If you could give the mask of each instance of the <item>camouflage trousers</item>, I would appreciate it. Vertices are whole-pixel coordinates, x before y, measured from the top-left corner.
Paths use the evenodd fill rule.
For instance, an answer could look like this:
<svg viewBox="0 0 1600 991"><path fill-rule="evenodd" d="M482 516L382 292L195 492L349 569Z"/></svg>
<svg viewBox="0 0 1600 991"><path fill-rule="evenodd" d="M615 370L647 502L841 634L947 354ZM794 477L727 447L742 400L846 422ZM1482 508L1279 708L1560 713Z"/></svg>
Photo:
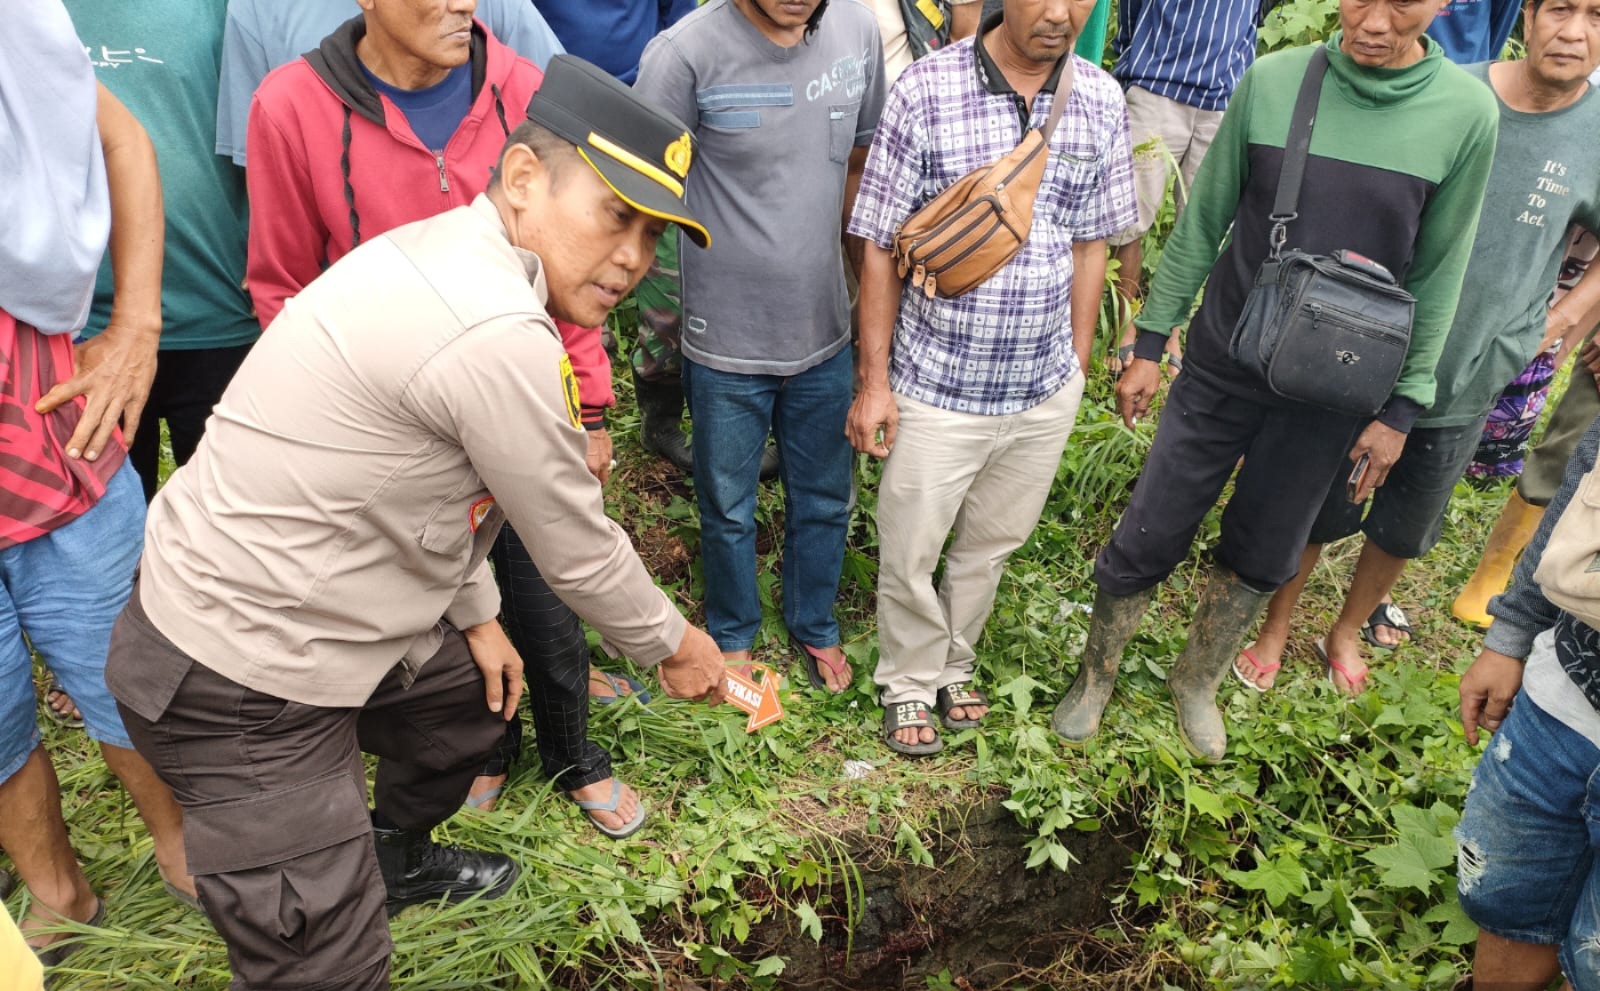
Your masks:
<svg viewBox="0 0 1600 991"><path fill-rule="evenodd" d="M651 382L676 382L681 372L681 354L680 350L682 310L677 230L673 227L659 239L655 259L635 292L639 319L636 344L632 357L634 373L638 379Z"/></svg>

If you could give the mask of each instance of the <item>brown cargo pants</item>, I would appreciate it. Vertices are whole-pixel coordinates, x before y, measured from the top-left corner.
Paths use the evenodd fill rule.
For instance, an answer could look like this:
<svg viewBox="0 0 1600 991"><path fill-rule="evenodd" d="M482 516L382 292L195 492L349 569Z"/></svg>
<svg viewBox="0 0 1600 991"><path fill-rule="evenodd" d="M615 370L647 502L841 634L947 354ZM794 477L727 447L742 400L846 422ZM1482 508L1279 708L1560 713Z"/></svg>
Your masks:
<svg viewBox="0 0 1600 991"><path fill-rule="evenodd" d="M157 630L142 611L137 588L113 630L106 675L134 745L172 789L185 814L185 846L202 905L228 947L235 991L375 991L387 988L391 944L367 801L362 751L380 756L373 799L386 816L405 830L429 830L459 809L479 768L502 737L505 722L486 708L483 680L460 633L447 629L442 645L407 688L393 670L361 709L326 708L288 701L243 687L190 658Z"/></svg>

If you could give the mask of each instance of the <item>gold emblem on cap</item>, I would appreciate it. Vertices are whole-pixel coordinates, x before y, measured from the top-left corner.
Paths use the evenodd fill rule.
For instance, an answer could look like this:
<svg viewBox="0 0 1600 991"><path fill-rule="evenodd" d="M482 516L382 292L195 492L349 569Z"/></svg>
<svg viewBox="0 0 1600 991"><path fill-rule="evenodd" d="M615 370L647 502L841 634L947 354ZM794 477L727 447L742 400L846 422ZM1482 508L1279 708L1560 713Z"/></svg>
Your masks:
<svg viewBox="0 0 1600 991"><path fill-rule="evenodd" d="M668 168L681 178L686 178L690 167L692 156L692 146L690 134L686 132L668 146L664 153L664 161Z"/></svg>

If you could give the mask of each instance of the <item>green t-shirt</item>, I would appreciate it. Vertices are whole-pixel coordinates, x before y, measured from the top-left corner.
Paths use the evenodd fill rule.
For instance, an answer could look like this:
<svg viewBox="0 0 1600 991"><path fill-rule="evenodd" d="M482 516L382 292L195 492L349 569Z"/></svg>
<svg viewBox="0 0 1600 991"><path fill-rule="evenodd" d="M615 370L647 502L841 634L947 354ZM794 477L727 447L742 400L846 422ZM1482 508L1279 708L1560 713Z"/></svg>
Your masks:
<svg viewBox="0 0 1600 991"><path fill-rule="evenodd" d="M248 211L243 171L214 153L220 59L226 0L165 0L159 4L111 0L66 0L66 5L99 79L141 122L157 151L162 183L166 224L162 298L162 350L183 350L236 346L253 342L261 333L244 286ZM102 331L110 316L113 286L108 257L101 266L86 336Z"/></svg>
<svg viewBox="0 0 1600 991"><path fill-rule="evenodd" d="M1522 113L1499 102L1499 140L1456 315L1436 368L1437 390L1434 406L1418 420L1418 426L1441 427L1469 424L1489 410L1498 395L1527 365L1545 331L1547 307L1572 225L1600 231L1600 98L1591 88L1573 106L1547 113ZM1490 62L1465 68L1487 85Z"/></svg>

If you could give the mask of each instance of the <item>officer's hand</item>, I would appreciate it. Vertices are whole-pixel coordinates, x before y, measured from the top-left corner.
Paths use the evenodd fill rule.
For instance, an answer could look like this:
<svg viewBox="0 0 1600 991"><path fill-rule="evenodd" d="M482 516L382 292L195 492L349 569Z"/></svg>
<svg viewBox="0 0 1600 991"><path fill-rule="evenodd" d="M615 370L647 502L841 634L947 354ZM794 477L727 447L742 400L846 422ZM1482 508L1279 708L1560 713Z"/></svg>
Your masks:
<svg viewBox="0 0 1600 991"><path fill-rule="evenodd" d="M677 651L660 664L658 677L666 694L675 698L704 701L712 705L720 704L726 696L725 664L720 650L708 634L691 624L687 626Z"/></svg>
<svg viewBox="0 0 1600 991"><path fill-rule="evenodd" d="M1353 465L1365 454L1368 458L1368 464L1351 501L1358 504L1365 502L1375 489L1383 485L1388 473L1403 451L1407 435L1375 420L1365 428L1348 455Z"/></svg>
<svg viewBox="0 0 1600 991"><path fill-rule="evenodd" d="M588 440L586 463L589 471L603 484L608 481L614 464L613 457L614 450L612 441L607 430L603 429L586 431Z"/></svg>
<svg viewBox="0 0 1600 991"><path fill-rule="evenodd" d="M846 436L857 451L881 458L887 457L895 441L898 423L898 409L892 394L887 388L866 388L857 394L848 412Z"/></svg>
<svg viewBox="0 0 1600 991"><path fill-rule="evenodd" d="M474 662L478 666L484 677L488 707L492 712L503 713L503 718L508 722L514 718L517 706L523 691L523 662L496 619L462 631Z"/></svg>
<svg viewBox="0 0 1600 991"><path fill-rule="evenodd" d="M1116 385L1116 398L1117 410L1128 428L1132 430L1137 420L1148 414L1151 403L1158 389L1160 380L1160 363L1135 356L1126 366Z"/></svg>
<svg viewBox="0 0 1600 991"><path fill-rule="evenodd" d="M1510 656L1485 648L1462 677L1459 688L1464 736L1470 744L1478 744L1480 727L1491 732L1498 731L1521 685L1524 671L1522 662Z"/></svg>

